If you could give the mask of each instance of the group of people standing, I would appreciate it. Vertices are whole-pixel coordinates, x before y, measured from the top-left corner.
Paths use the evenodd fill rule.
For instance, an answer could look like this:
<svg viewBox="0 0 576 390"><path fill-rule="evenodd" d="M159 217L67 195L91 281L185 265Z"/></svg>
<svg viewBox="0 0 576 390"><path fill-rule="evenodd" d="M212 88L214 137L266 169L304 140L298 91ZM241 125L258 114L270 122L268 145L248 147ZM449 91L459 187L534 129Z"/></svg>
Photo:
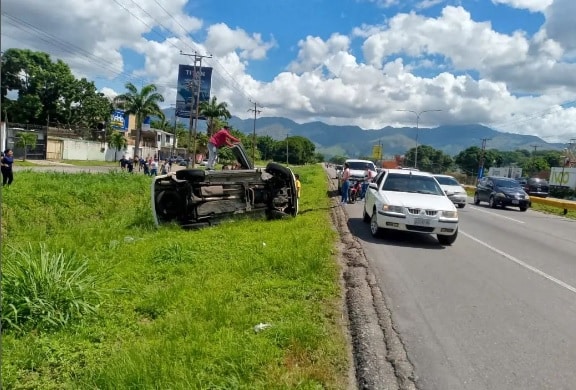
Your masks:
<svg viewBox="0 0 576 390"><path fill-rule="evenodd" d="M126 171L132 173L134 169L134 165L137 164L138 168L138 171L143 171L144 175L155 176L159 174L166 174L171 171L172 165L172 158L160 162L155 158L150 157L147 159L136 157L133 159L124 155L120 160L120 166L122 171Z"/></svg>
<svg viewBox="0 0 576 390"><path fill-rule="evenodd" d="M341 187L341 200L340 204L346 204L349 202L350 184L350 167L348 163L345 163L343 169L341 180L342 180ZM376 173L370 169L370 165L366 163L364 174L364 176L361 187L360 200L364 199L368 186L371 181L375 177Z"/></svg>

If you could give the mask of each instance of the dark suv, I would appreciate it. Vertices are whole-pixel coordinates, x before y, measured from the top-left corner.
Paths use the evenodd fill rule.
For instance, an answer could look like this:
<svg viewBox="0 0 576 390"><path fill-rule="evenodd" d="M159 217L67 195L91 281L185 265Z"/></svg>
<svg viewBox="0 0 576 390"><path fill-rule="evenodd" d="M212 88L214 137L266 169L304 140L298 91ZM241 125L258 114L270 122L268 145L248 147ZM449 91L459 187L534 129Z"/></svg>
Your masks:
<svg viewBox="0 0 576 390"><path fill-rule="evenodd" d="M546 179L536 178L530 178L524 186L525 192L532 196L543 197L547 197L549 194L549 184Z"/></svg>
<svg viewBox="0 0 576 390"><path fill-rule="evenodd" d="M222 220L244 215L257 215L271 219L288 215L295 216L298 211L298 204L295 177L290 169L280 164L269 162L265 169L254 168L241 145L234 145L231 149L239 164L240 170L224 170L184 169L165 175L155 177L152 187L152 202L153 214L156 224L176 223L185 228L201 227L212 225Z"/></svg>
<svg viewBox="0 0 576 390"><path fill-rule="evenodd" d="M526 211L530 206L530 198L529 196L515 179L500 177L487 176L479 180L474 195L474 204L478 205L481 202L487 202L492 208L510 206L518 207L522 211Z"/></svg>

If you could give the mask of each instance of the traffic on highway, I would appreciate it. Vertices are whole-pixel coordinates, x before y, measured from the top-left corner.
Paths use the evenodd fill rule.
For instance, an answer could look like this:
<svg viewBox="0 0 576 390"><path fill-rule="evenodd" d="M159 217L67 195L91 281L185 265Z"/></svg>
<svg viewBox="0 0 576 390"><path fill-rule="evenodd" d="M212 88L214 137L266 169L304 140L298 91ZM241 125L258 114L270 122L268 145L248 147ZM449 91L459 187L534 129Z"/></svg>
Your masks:
<svg viewBox="0 0 576 390"><path fill-rule="evenodd" d="M374 227L365 213L371 196L367 194L366 201L341 206L347 216L349 230L362 247L370 268L390 310L394 328L402 341L408 358L414 367L414 381L418 389L572 389L576 386L576 251L576 220L539 212L512 204L508 207L495 207L490 202L477 204L472 197L468 197L464 208L458 208L458 239L450 245L441 242L427 230L395 229L393 225L377 224L379 234L375 238ZM394 199L395 205L379 205L383 211L378 216L394 211L399 219L403 204L410 201L407 197Z"/></svg>

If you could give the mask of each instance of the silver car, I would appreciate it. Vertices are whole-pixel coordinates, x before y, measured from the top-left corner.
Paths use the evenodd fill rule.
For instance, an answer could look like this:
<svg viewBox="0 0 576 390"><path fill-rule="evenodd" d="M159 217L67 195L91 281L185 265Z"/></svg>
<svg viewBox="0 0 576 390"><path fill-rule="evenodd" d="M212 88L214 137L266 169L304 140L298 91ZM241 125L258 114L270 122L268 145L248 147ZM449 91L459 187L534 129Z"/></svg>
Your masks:
<svg viewBox="0 0 576 390"><path fill-rule="evenodd" d="M467 192L462 186L453 176L447 175L433 175L439 183L442 189L453 203L460 208L464 208L467 202Z"/></svg>

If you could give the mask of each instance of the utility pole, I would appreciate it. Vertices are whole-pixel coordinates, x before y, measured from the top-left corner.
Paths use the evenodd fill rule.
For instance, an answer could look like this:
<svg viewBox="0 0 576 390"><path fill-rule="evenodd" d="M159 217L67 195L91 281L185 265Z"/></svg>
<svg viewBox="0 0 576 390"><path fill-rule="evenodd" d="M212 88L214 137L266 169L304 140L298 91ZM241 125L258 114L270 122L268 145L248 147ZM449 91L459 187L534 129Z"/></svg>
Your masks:
<svg viewBox="0 0 576 390"><path fill-rule="evenodd" d="M252 152L252 157L253 163L255 166L255 157L256 137L256 123L257 115L261 113L262 111L257 109L258 105L256 102L252 102L250 103L254 104L254 108L249 109L248 111L254 112L253 131Z"/></svg>
<svg viewBox="0 0 576 390"><path fill-rule="evenodd" d="M485 157L485 153L487 141L492 140L489 138L483 138L482 140L481 157L480 157L478 173L477 179L479 179L483 177L484 169Z"/></svg>
<svg viewBox="0 0 576 390"><path fill-rule="evenodd" d="M201 78L202 58L212 58L212 55L201 55L196 52L189 54L180 51L180 54L186 56L194 58L194 68L193 81L188 84L191 94L189 121L188 150L190 147L190 139L192 135L192 129L194 133L193 138L192 154L193 152L192 164L192 168L195 168L196 154L196 148L197 130L199 111L199 104L201 84ZM192 112L193 106L194 101L196 105L194 127L192 126L193 120ZM196 87L196 97L192 98L194 95L194 87Z"/></svg>
<svg viewBox="0 0 576 390"><path fill-rule="evenodd" d="M410 112L416 115L416 134L415 141L416 145L415 150L414 164L414 168L417 168L418 154L418 147L419 125L420 117L423 113L430 112L439 112L443 110L435 109L431 109L433 110L424 110L417 112L419 111L409 110L397 110L395 111L406 112Z"/></svg>

